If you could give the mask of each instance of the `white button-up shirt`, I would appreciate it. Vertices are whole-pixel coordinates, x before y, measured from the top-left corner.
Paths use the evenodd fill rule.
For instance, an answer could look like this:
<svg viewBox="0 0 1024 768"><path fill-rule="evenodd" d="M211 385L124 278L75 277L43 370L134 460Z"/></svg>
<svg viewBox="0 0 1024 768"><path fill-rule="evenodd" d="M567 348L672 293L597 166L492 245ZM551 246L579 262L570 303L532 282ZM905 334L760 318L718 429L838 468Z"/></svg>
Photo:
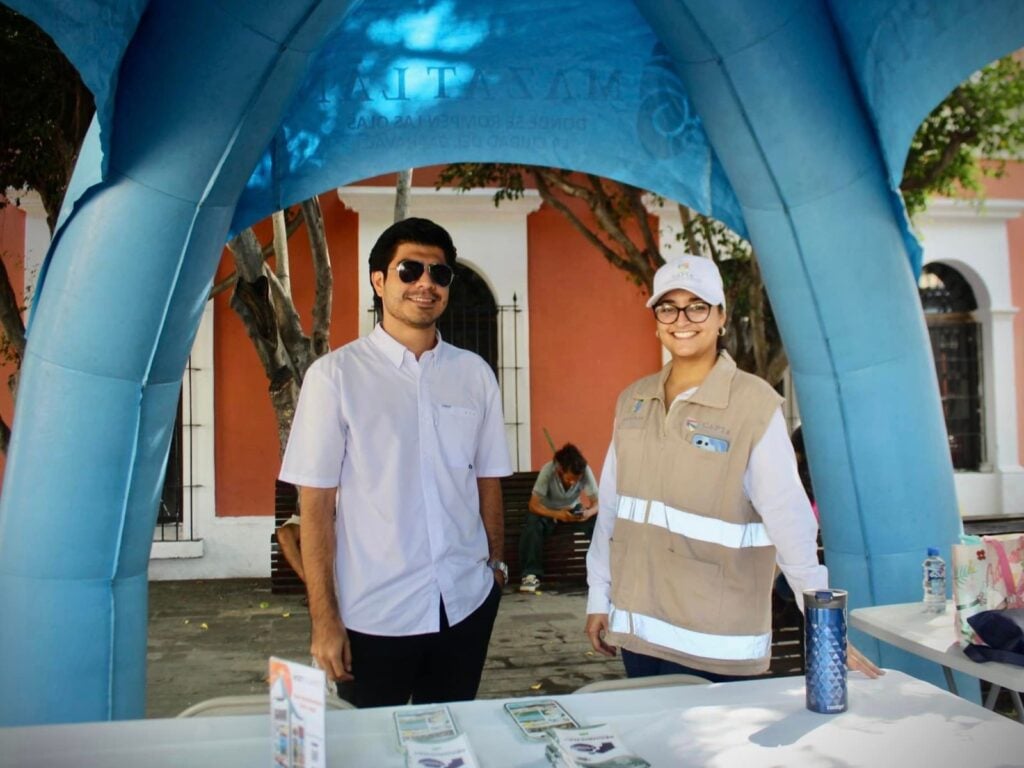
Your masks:
<svg viewBox="0 0 1024 768"><path fill-rule="evenodd" d="M439 631L439 600L443 599L449 624L456 625L484 602L494 583L486 534L480 517L477 477L501 477L512 473L498 387L492 371L479 356L441 341L418 359L378 325L371 333L315 361L304 380L280 474L282 480L306 487L339 488L335 526L337 541L336 573L342 621L353 630L392 637Z"/></svg>

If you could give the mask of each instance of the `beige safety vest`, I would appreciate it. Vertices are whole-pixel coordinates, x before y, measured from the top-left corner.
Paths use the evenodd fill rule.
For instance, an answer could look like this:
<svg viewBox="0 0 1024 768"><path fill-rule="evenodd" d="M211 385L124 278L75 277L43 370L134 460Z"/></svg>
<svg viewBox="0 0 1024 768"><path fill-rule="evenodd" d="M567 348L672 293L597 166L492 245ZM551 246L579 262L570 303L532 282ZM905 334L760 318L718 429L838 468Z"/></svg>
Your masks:
<svg viewBox="0 0 1024 768"><path fill-rule="evenodd" d="M721 674L747 675L762 673L769 667L771 646L771 597L776 554L760 517L743 492L743 478L751 452L783 399L762 379L738 370L733 360L723 351L709 375L689 400L676 402L666 417L663 388L671 366L630 386L618 398L614 434L619 502L610 549L611 583L610 642L630 650Z"/></svg>

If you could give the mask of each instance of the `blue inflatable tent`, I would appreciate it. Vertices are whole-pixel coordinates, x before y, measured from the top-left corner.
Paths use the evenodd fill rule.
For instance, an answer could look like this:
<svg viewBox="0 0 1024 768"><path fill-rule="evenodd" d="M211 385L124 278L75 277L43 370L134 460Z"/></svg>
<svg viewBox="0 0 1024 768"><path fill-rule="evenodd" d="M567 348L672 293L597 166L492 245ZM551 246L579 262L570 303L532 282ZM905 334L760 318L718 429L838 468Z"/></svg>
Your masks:
<svg viewBox="0 0 1024 768"><path fill-rule="evenodd" d="M147 562L181 377L224 241L233 233L278 209L331 187L390 170L458 160L527 162L588 171L642 186L716 217L753 240L788 352L814 458L816 491L829 510L823 534L833 583L850 589L853 606L918 599L917 573L925 546L952 544L960 529L945 432L915 279L920 257L896 191L910 139L926 113L969 73L1024 43L1024 5L1016 0L520 0L289 0L4 0L42 26L66 53L96 97L97 115L81 154L37 294L0 507L0 685L0 725L142 717L145 699ZM860 640L885 663L925 674L910 659Z"/></svg>

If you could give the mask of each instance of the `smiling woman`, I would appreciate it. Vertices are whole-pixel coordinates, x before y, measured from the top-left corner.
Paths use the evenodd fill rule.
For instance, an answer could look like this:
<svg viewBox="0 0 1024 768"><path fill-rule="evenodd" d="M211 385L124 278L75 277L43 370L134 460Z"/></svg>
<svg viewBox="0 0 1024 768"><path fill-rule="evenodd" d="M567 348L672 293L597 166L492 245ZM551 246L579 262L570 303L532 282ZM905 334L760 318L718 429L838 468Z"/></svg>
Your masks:
<svg viewBox="0 0 1024 768"><path fill-rule="evenodd" d="M712 260L685 254L658 269L649 302L657 322L657 335L672 358L662 371L630 385L619 398L612 441L602 476L598 521L587 559L589 591L586 631L596 652L610 654L620 646L629 677L694 672L717 682L764 674L771 662L771 593L777 561L795 593L827 587L828 575L816 558L817 524L799 479L778 396L766 382L742 371L716 343L725 322L723 284ZM873 675L878 670L866 664L861 668Z"/></svg>

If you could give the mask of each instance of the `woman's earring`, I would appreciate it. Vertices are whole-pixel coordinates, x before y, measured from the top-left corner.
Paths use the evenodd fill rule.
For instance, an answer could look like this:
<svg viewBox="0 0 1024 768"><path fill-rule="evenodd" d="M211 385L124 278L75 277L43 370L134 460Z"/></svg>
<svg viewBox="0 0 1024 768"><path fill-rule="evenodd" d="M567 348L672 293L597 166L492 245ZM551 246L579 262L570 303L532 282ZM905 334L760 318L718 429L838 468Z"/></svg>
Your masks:
<svg viewBox="0 0 1024 768"><path fill-rule="evenodd" d="M723 338L726 334L726 328L723 326L721 326L718 331L718 336Z"/></svg>

